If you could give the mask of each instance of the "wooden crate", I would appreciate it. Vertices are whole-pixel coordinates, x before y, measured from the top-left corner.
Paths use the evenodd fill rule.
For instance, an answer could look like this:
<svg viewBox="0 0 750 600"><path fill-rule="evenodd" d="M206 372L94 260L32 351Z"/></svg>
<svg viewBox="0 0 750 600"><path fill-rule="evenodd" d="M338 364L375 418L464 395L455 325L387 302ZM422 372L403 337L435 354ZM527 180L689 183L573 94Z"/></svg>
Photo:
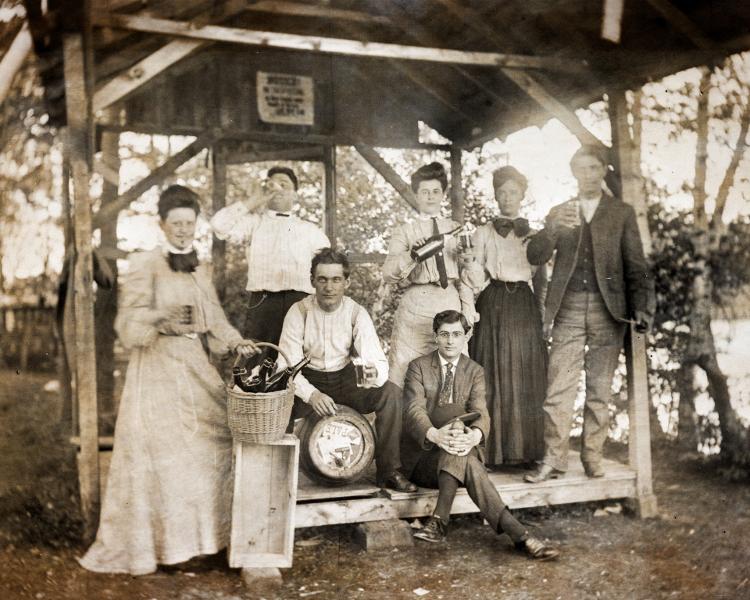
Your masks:
<svg viewBox="0 0 750 600"><path fill-rule="evenodd" d="M254 568L265 567L292 567L299 456L299 441L294 435L286 435L280 441L269 444L254 444L234 442L234 491L232 511L232 527L229 556L230 567Z"/></svg>

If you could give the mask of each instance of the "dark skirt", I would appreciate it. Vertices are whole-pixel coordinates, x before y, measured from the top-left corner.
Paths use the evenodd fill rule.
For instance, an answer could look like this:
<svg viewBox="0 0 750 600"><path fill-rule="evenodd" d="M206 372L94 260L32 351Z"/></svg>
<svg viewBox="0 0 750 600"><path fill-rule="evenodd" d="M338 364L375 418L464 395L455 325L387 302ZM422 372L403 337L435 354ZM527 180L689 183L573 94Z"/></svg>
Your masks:
<svg viewBox="0 0 750 600"><path fill-rule="evenodd" d="M492 428L486 443L486 464L491 465L522 463L541 460L544 453L543 422L543 404L546 392L547 374L547 352L542 333L542 321L535 296L527 283L491 281L477 298L477 307L480 317L470 343L470 356L484 367L487 387L487 402Z"/></svg>

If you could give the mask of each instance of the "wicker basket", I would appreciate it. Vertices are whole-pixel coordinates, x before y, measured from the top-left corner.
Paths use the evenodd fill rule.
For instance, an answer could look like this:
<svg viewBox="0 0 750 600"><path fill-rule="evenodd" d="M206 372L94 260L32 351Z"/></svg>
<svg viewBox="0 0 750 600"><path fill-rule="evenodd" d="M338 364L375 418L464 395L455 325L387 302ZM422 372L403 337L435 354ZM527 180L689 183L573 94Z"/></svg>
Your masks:
<svg viewBox="0 0 750 600"><path fill-rule="evenodd" d="M233 381L227 388L228 394L228 422L233 438L237 441L256 443L268 443L276 441L282 438L289 422L294 401L294 385L291 380L285 390L267 393L254 393L235 390ZM266 346L276 349L290 365L287 355L276 345L260 341L257 346ZM235 361L236 367L240 358Z"/></svg>

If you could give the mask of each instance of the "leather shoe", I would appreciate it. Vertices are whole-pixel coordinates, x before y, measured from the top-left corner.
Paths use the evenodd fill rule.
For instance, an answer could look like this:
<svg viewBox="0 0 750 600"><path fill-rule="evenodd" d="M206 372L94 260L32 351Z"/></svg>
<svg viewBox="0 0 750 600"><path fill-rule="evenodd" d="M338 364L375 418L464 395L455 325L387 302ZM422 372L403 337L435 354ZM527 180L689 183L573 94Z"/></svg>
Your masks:
<svg viewBox="0 0 750 600"><path fill-rule="evenodd" d="M379 480L377 485L382 488L388 488L398 492L407 493L412 493L418 490L417 486L408 480L404 475L397 471L394 471L386 477Z"/></svg>
<svg viewBox="0 0 750 600"><path fill-rule="evenodd" d="M524 475L524 481L531 483L539 483L551 479L559 478L564 472L556 469L546 464L542 464L535 472Z"/></svg>
<svg viewBox="0 0 750 600"><path fill-rule="evenodd" d="M603 469L600 464L592 464L584 463L583 467L586 475L590 478L599 478L604 477L605 473Z"/></svg>
<svg viewBox="0 0 750 600"><path fill-rule="evenodd" d="M516 545L521 551L525 552L528 557L534 560L545 561L556 559L559 555L559 551L552 547L546 544L541 540L535 537L530 536Z"/></svg>
<svg viewBox="0 0 750 600"><path fill-rule="evenodd" d="M432 543L437 543L445 541L446 537L446 524L440 517L432 515L428 520L424 527L413 534L415 538Z"/></svg>

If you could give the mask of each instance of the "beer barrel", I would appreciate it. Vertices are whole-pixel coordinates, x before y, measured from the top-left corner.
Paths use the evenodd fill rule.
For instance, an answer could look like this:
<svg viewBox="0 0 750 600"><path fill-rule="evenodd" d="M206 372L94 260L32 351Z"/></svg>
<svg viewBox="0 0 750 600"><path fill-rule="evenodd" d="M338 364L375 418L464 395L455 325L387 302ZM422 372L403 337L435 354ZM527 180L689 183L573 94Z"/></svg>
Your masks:
<svg viewBox="0 0 750 600"><path fill-rule="evenodd" d="M321 417L313 413L306 417L298 433L300 441L300 466L307 476L317 482L330 485L342 485L355 481L361 477L370 465L374 457L375 443L375 434L368 420L354 409L337 404L337 415Z"/></svg>

